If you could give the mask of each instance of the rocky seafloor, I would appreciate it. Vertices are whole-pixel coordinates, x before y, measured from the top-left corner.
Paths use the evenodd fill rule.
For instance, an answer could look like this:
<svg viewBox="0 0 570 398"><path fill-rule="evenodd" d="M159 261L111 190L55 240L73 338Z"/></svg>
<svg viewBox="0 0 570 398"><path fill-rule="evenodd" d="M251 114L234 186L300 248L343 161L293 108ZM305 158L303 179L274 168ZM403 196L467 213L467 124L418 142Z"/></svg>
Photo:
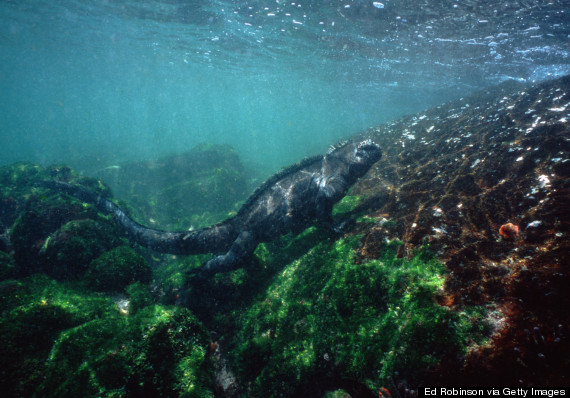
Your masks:
<svg viewBox="0 0 570 398"><path fill-rule="evenodd" d="M233 215L246 196L250 176L231 147L203 145L188 152L152 162L113 165L89 178L62 164L50 167L21 163L0 167L0 380L5 396L159 396L344 397L413 396L425 386L522 386L549 387L570 386L569 224L570 220L570 78L566 77L532 86L509 83L361 133L381 145L385 154L333 209L337 222L349 220L341 235L314 224L297 236L289 235L258 245L253 261L235 272L218 275L206 282L189 278L186 272L211 257L158 255L128 241L109 218L87 203L34 185L41 180L56 179L85 185L106 196L114 194L137 221L150 226L171 229L199 228Z"/></svg>

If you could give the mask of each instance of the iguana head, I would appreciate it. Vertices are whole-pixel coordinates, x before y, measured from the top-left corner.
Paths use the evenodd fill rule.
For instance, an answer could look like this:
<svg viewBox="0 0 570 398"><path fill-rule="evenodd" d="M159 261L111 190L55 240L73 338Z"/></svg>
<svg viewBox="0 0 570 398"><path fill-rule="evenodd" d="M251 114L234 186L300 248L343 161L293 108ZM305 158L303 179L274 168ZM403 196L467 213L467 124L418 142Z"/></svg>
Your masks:
<svg viewBox="0 0 570 398"><path fill-rule="evenodd" d="M344 173L344 177L354 182L355 181L366 173L374 163L381 159L382 153L380 146L369 139L358 142L350 142L332 150L326 155L330 160L334 159L342 162Z"/></svg>

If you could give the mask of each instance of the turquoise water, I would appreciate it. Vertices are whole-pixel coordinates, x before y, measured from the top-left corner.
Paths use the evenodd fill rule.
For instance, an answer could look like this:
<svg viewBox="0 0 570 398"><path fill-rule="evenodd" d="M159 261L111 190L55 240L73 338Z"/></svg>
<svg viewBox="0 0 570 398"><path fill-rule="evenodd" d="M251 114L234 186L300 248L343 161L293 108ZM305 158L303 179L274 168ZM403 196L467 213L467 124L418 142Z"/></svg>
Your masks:
<svg viewBox="0 0 570 398"><path fill-rule="evenodd" d="M509 79L531 82L570 72L568 51L569 25L568 11L564 1L497 2L491 7L485 1L300 1L77 1L63 0L37 1L0 1L0 165L22 160L44 163L66 163L87 172L129 160L151 158L170 153L185 151L202 142L231 144L245 161L273 170L308 155L325 151L331 143L372 126L423 109Z"/></svg>

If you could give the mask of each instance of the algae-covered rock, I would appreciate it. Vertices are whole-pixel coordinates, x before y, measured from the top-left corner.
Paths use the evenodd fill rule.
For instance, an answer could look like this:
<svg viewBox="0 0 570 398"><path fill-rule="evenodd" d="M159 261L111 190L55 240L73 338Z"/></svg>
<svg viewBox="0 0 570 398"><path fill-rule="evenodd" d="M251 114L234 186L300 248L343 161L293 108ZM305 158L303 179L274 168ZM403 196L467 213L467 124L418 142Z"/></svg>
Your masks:
<svg viewBox="0 0 570 398"><path fill-rule="evenodd" d="M86 276L89 286L96 290L107 291L118 291L122 290L128 285L135 282L149 283L152 277L152 271L144 257L128 246L121 246L104 253L90 263Z"/></svg>
<svg viewBox="0 0 570 398"><path fill-rule="evenodd" d="M39 387L39 392L57 396L79 396L98 395L131 396L175 396L202 397L214 396L209 389L210 377L204 366L206 359L207 335L204 329L188 310L181 308L168 308L157 306L150 306L140 311L133 317L127 318L117 315L102 319L96 319L62 333L55 343L48 361L46 381Z"/></svg>
<svg viewBox="0 0 570 398"><path fill-rule="evenodd" d="M28 201L25 209L13 225L11 233L11 239L15 252L15 257L24 273L42 272L49 271L49 267L42 255L45 248L46 240L64 224L74 219L87 219L97 216L92 208L85 208L78 203L73 203L59 195L49 199L33 198Z"/></svg>
<svg viewBox="0 0 570 398"><path fill-rule="evenodd" d="M48 177L48 174L43 167L29 163L21 162L10 165L0 167L0 225L4 225L8 227L13 224L19 213L23 208L26 201L31 196L31 189L35 183Z"/></svg>
<svg viewBox="0 0 570 398"><path fill-rule="evenodd" d="M92 206L63 194L34 186L35 182L48 178L52 175L46 171L37 171L36 178L24 184L19 178L12 189L20 192L19 196L10 196L10 199L18 203L17 210L11 217L14 221L10 228L9 240L21 274L29 274L37 272L43 272L61 279L76 279L82 275L90 261L105 251L120 244L121 235L116 226L111 220L103 216ZM93 180L75 176L73 182L87 184L93 189L99 192L105 191L105 186Z"/></svg>
<svg viewBox="0 0 570 398"><path fill-rule="evenodd" d="M74 220L67 223L47 238L40 252L40 257L44 264L43 271L59 280L74 280L83 276L93 260L117 245L121 242L113 226L106 222L100 222L89 219L83 220Z"/></svg>
<svg viewBox="0 0 570 398"><path fill-rule="evenodd" d="M444 283L443 266L424 252L410 260L398 259L395 254L398 245L386 247L379 259L361 264L357 263L354 249L358 244L358 236L333 242L322 241L289 265L275 277L266 292L241 316L236 348L233 354L241 375L253 396L301 396L350 385L352 389L367 387L369 392L387 384L395 371L405 374L409 382L417 382L442 361L451 360L464 355L469 341L483 341L489 331L482 319L483 311L477 308L467 309L461 315L437 304L436 299Z"/></svg>
<svg viewBox="0 0 570 398"><path fill-rule="evenodd" d="M27 201L32 197L42 191L35 186L39 181L54 179L77 183L84 185L106 196L110 196L110 189L96 180L78 175L77 173L67 166L61 165L50 166L45 168L39 165L23 162L19 162L13 164L0 167L0 226L10 227L25 208ZM44 200L48 195L39 194Z"/></svg>
<svg viewBox="0 0 570 398"><path fill-rule="evenodd" d="M0 251L0 281L14 277L16 273L16 263L14 258L10 254Z"/></svg>
<svg viewBox="0 0 570 398"><path fill-rule="evenodd" d="M63 330L77 326L94 318L103 317L114 310L114 304L112 300L87 294L74 289L69 289L49 278L40 275L18 281L7 281L0 284L1 311L0 315L0 369L0 380L5 396L31 396L38 386L45 378L45 363L56 339Z"/></svg>
<svg viewBox="0 0 570 398"><path fill-rule="evenodd" d="M125 290L129 297L128 313L133 315L137 313L140 309L144 308L152 304L154 300L152 294L150 287L140 282L134 282L128 286Z"/></svg>
<svg viewBox="0 0 570 398"><path fill-rule="evenodd" d="M230 216L234 210L235 203L245 198L248 189L244 167L237 154L230 146L202 144L185 153L163 157L152 161L134 162L112 166L94 173L110 184L117 197L128 201L133 208L141 223L166 229L196 228L213 224Z"/></svg>
<svg viewBox="0 0 570 398"><path fill-rule="evenodd" d="M125 316L120 313L114 299L77 289L41 275L20 280L0 282L0 368L0 381L4 396L59 396L63 397L92 396L173 396L206 397L211 396L206 349L209 341L207 333L198 320L187 309L150 305L146 305L134 315Z"/></svg>

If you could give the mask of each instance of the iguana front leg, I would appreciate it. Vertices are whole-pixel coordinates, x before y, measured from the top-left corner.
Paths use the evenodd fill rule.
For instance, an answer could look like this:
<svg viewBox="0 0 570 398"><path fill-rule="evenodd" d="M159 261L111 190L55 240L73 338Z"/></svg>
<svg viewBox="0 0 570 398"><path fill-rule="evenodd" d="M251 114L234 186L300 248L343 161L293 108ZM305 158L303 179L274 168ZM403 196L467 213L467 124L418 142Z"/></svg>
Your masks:
<svg viewBox="0 0 570 398"><path fill-rule="evenodd" d="M316 217L320 224L328 228L333 231L338 233L344 224L344 222L340 225L335 225L332 215L332 211L335 204L337 202L345 195L347 183L341 177L336 177L319 183L319 191L316 197Z"/></svg>
<svg viewBox="0 0 570 398"><path fill-rule="evenodd" d="M208 278L217 273L229 272L239 267L248 257L252 255L257 245L257 243L252 234L248 231L242 231L235 240L227 253L215 257L196 269L191 271L192 274L196 274L201 277Z"/></svg>

